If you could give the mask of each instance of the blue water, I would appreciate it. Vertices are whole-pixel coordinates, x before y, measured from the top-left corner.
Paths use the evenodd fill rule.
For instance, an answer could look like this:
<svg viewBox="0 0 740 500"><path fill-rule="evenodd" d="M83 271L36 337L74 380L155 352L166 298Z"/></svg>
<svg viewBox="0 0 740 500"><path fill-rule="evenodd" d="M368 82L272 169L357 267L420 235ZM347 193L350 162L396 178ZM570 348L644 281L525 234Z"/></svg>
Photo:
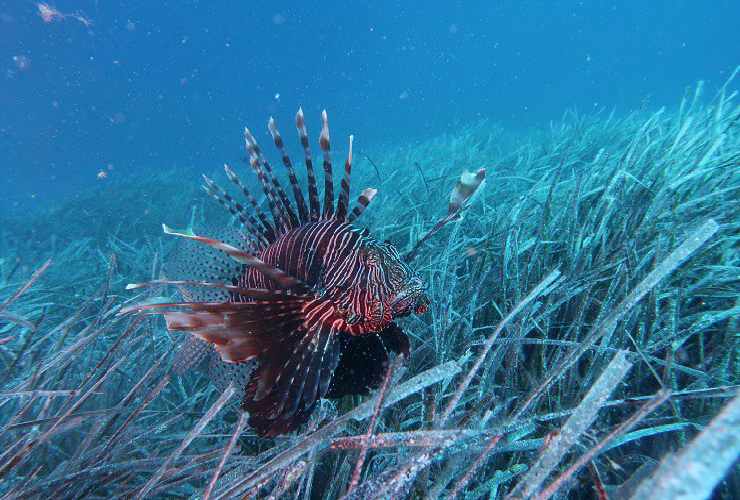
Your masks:
<svg viewBox="0 0 740 500"><path fill-rule="evenodd" d="M241 127L249 125L262 137L267 116L275 115L286 137L292 137L292 118L299 104L304 107L315 138L319 110L327 107L336 133L355 133L360 146L368 149L424 138L482 118L490 119L515 132L543 126L570 107L585 112L604 108L624 113L645 106L675 105L686 87L701 79L717 87L740 61L740 2L733 0L548 1L304 2L105 0L61 0L49 5L66 15L44 23L36 1L2 0L0 8L0 211L23 210L65 198L103 181L96 175L103 169L109 178L146 175L153 170L179 168L188 176L240 157Z"/></svg>

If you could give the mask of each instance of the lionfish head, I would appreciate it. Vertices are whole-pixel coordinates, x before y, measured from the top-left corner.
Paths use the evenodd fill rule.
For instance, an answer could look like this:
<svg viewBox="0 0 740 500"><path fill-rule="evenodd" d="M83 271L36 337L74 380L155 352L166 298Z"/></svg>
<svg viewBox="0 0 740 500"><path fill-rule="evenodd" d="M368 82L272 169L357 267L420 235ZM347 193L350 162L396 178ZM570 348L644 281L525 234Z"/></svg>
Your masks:
<svg viewBox="0 0 740 500"><path fill-rule="evenodd" d="M388 326L393 319L414 313L423 314L428 308L429 300L425 294L426 285L402 259L397 249L389 242L380 242L372 238L367 238L359 248L357 272L344 286L343 299L339 301L346 308L352 333L377 332Z"/></svg>

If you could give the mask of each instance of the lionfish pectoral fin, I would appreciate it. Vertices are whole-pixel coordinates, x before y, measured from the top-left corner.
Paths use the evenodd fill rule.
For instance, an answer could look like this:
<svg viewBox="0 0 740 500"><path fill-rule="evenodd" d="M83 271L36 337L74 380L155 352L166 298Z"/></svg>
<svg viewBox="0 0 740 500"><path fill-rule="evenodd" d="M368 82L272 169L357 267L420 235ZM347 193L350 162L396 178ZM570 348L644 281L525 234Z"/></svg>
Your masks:
<svg viewBox="0 0 740 500"><path fill-rule="evenodd" d="M407 336L394 322L377 334L372 334L353 336L344 333L340 334L341 348L341 355L339 363L335 371L326 398L338 398L348 395L368 395L370 390L378 388L381 384L385 374L389 360L389 352L409 357L409 340Z"/></svg>
<svg viewBox="0 0 740 500"><path fill-rule="evenodd" d="M468 202L478 190L485 179L486 170L482 168L474 173L464 171L459 180L454 187L450 195L447 215L438 220L436 224L423 236L419 238L412 248L402 259L406 262L411 262L416 256L421 248L422 244L442 229L448 222L459 220L462 212Z"/></svg>
<svg viewBox="0 0 740 500"><path fill-rule="evenodd" d="M250 360L259 356L265 348L265 339L281 336L282 332L295 330L303 323L302 308L308 297L299 295L289 295L276 291L257 289L243 289L243 293L253 290L255 299L251 302L195 302L146 304L127 307L125 313L164 314L168 330L187 332L194 337L212 344L223 360L229 363L238 363Z"/></svg>
<svg viewBox="0 0 740 500"><path fill-rule="evenodd" d="M304 322L298 328L283 331L264 339L262 343L263 350L258 354L258 368L254 371L248 384L242 406L250 415L250 425L262 436L273 436L289 432L306 422L319 400L326 395L340 356L339 332L328 319L332 309L327 300L314 299L306 302L303 313Z"/></svg>

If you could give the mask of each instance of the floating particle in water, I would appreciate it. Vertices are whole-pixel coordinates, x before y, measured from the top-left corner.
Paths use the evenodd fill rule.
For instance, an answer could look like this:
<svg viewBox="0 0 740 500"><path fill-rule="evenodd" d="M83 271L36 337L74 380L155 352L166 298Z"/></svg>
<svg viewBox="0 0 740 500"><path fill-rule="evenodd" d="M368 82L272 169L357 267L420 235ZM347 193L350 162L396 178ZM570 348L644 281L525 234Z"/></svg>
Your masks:
<svg viewBox="0 0 740 500"><path fill-rule="evenodd" d="M133 21L129 19L126 24L125 27L127 31L132 32L136 30L136 25Z"/></svg>
<svg viewBox="0 0 740 500"><path fill-rule="evenodd" d="M279 101L280 99L280 94L279 92L274 94L274 99L275 101Z"/></svg>
<svg viewBox="0 0 740 500"><path fill-rule="evenodd" d="M399 96L400 101L401 100L404 100L408 98L409 96L409 91L407 90L403 90Z"/></svg>
<svg viewBox="0 0 740 500"><path fill-rule="evenodd" d="M273 24L277 25L281 25L285 23L286 19L284 15L280 13L275 13L272 18L272 20Z"/></svg>
<svg viewBox="0 0 740 500"><path fill-rule="evenodd" d="M105 170L101 170L103 169L99 170L96 176L98 180L103 180L107 179L108 175L108 172Z"/></svg>
<svg viewBox="0 0 740 500"><path fill-rule="evenodd" d="M126 115L121 112L117 112L112 115L108 117L110 123L114 125L118 125L122 124L126 122Z"/></svg>
<svg viewBox="0 0 740 500"><path fill-rule="evenodd" d="M455 35L453 34L457 34L459 30L458 26L455 24L451 24L448 29L449 33Z"/></svg>
<svg viewBox="0 0 740 500"><path fill-rule="evenodd" d="M26 71L30 69L31 65L31 60L28 56L22 55L16 55L12 58L16 67L20 71Z"/></svg>

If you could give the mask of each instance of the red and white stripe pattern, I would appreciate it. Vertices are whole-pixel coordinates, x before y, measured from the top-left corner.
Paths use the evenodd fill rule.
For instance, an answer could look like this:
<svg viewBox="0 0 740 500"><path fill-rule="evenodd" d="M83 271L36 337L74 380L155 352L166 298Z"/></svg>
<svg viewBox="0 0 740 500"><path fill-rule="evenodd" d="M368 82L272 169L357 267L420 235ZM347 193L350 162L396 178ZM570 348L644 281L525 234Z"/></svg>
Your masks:
<svg viewBox="0 0 740 500"><path fill-rule="evenodd" d="M337 323L337 330L356 335L380 331L395 317L406 311L400 311L396 303L402 293L410 302L422 296L423 284L402 260L393 245L380 243L366 231L335 219L329 219L305 225L282 236L259 255L259 260L280 269L306 285L318 298L330 300L335 306L335 315L343 320ZM257 268L249 267L239 282L239 286L246 288L269 288L271 279Z"/></svg>

